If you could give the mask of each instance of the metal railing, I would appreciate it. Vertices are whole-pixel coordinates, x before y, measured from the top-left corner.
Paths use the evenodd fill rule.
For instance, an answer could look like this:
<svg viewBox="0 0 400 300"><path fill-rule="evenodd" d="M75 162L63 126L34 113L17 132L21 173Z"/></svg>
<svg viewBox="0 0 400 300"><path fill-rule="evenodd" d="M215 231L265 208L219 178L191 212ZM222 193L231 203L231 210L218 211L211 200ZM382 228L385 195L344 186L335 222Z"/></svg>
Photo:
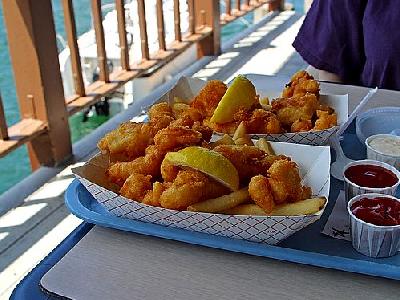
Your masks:
<svg viewBox="0 0 400 300"><path fill-rule="evenodd" d="M58 58L56 34L53 17L51 0L3 0L3 9L5 22L7 29L10 54L15 77L18 100L21 113L21 121L10 127L6 124L2 102L0 95L0 157L4 156L23 144L27 144L32 168L36 169L41 165L56 165L72 156L72 148L68 120L69 116L94 104L106 95L110 94L131 80L158 69L186 50L193 44L197 44L197 56L219 55L221 39L220 34L222 26L263 5L269 5L269 10L281 9L283 0L234 1L234 8L230 0L225 1L225 12L220 13L219 0L187 0L189 24L188 33L183 33L181 29L179 0L174 0L174 41L170 44L166 44L163 0L157 0L156 5L158 42L159 48L155 53L149 53L149 47L145 16L146 4L144 0L136 0L140 32L141 58L137 64L130 64L125 15L125 0L115 0L115 9L117 13L118 31L120 50L120 69L112 72L108 70L104 31L102 21L101 0L91 0L91 9L96 42L99 73L99 79L86 87L82 75L82 66L77 34L72 0L62 0L67 41L70 53L74 86L74 95L65 99Z"/></svg>

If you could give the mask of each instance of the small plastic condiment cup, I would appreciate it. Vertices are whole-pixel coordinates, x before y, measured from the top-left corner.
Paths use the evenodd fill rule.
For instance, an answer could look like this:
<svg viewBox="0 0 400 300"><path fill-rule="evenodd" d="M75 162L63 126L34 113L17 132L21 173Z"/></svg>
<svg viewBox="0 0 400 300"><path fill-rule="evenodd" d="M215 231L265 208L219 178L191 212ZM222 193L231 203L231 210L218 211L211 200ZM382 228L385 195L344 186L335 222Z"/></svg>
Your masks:
<svg viewBox="0 0 400 300"><path fill-rule="evenodd" d="M380 226L368 223L358 218L352 213L351 208L352 204L364 198L368 198L385 197L393 199L400 202L400 199L392 196L375 193L358 195L351 199L348 203L347 209L350 217L350 225L353 249L367 256L376 258L389 257L395 255L400 249L400 225L390 226Z"/></svg>
<svg viewBox="0 0 400 300"><path fill-rule="evenodd" d="M367 155L368 159L370 159L384 162L393 166L397 169L400 170L400 155L396 156L397 155L389 155L377 150L374 148L370 146L370 142L376 138L383 137L388 137L400 140L400 136L393 135L389 134L378 134L368 137L365 141L365 143L367 151Z"/></svg>
<svg viewBox="0 0 400 300"><path fill-rule="evenodd" d="M355 161L348 164L346 166L344 169L344 182L345 198L346 202L347 202L354 197L358 195L370 193L377 193L394 196L398 187L400 183L400 173L397 169L390 165L386 163L374 160L358 160L360 161ZM397 181L394 185L386 187L381 188L365 187L360 186L353 182L348 179L345 174L346 170L350 167L356 165L372 165L379 166L391 171L397 177Z"/></svg>

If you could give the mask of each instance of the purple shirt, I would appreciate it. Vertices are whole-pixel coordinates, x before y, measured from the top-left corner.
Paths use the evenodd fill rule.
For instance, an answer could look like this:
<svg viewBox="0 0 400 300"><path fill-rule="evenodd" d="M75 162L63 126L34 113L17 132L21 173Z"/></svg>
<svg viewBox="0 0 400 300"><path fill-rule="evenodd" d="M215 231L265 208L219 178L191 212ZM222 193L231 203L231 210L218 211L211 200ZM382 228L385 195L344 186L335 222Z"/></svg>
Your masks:
<svg viewBox="0 0 400 300"><path fill-rule="evenodd" d="M296 38L293 45L306 62L318 69L324 70L339 75L344 83L390 89L400 90L400 0L314 0L312 5Z"/></svg>

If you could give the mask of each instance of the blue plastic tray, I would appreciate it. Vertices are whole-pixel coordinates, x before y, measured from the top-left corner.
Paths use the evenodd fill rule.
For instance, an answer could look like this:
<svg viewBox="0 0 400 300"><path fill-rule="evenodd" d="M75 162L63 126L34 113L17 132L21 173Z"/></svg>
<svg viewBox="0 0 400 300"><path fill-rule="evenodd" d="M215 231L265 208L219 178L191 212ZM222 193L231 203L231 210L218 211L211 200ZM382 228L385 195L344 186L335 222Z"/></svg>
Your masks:
<svg viewBox="0 0 400 300"><path fill-rule="evenodd" d="M355 251L349 242L328 237L320 233L333 206L334 199L336 199L342 183L332 178L331 193L328 206L320 220L304 229L296 233L276 246L268 245L190 231L137 221L120 218L111 215L99 204L77 179L69 187L65 196L66 204L72 213L88 222L111 228L180 241L204 246L276 259L352 272L360 273L400 280L400 255L388 258L375 259L364 256Z"/></svg>

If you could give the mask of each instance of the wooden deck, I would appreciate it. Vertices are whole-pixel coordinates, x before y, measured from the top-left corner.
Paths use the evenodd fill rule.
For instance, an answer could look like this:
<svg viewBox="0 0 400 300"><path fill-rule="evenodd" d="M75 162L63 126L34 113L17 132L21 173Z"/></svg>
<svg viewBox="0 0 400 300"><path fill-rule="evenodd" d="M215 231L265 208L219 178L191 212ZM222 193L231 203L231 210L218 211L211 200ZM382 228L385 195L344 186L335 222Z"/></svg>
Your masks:
<svg viewBox="0 0 400 300"><path fill-rule="evenodd" d="M82 221L68 213L63 201L64 191L73 179L69 166L27 198L22 205L12 210L0 217L0 299L7 299L18 282ZM251 33L244 38L236 42L221 55L196 72L193 76L205 79L216 78L229 81L238 73L251 73L284 76L288 78L295 72L307 66L290 45L293 40L302 22L302 17L291 12L287 11L276 15L266 22L262 23ZM86 149L86 153L78 158L81 163L96 153L95 142L92 149ZM119 121L117 116L114 124Z"/></svg>

